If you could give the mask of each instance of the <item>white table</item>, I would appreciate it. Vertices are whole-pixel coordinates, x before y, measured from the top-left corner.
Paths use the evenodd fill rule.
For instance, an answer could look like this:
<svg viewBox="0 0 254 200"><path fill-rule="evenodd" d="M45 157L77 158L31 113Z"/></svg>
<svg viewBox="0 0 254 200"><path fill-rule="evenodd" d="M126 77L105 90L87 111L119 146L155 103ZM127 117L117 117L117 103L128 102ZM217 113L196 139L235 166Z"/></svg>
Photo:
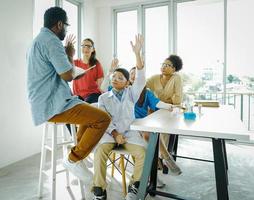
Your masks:
<svg viewBox="0 0 254 200"><path fill-rule="evenodd" d="M221 106L218 108L207 108L203 107L201 115L197 114L197 119L192 121L188 120L184 120L183 114L181 113L170 112L166 110L159 110L144 118L135 120L131 125L131 129L135 130L151 132L146 154L147 155L144 164L145 168L144 168L139 188L138 199L145 199L146 191L152 195L156 194L177 199L186 199L179 196L156 191L156 187L158 150L158 133L165 133L206 138L212 138L214 159L217 195L218 200L229 200L228 193L227 168L226 163L225 140L248 141L250 140L250 135L237 114L231 106ZM150 185L147 189L148 178L150 175ZM195 108L193 112L197 112L197 108Z"/></svg>

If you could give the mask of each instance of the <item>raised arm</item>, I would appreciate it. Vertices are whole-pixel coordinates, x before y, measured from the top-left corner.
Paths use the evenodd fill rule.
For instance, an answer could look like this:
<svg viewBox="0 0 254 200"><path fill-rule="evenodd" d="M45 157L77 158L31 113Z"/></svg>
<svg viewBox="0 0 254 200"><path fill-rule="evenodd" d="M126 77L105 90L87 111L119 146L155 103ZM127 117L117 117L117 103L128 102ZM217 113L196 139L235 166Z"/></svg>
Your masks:
<svg viewBox="0 0 254 200"><path fill-rule="evenodd" d="M118 66L119 62L117 58L114 58L111 63L111 66L103 80L103 81L100 88L102 88L100 89L104 92L108 91L108 87L110 86L110 77L111 75Z"/></svg>
<svg viewBox="0 0 254 200"><path fill-rule="evenodd" d="M144 69L142 68L144 67L143 62L141 56L141 50L143 46L144 39L142 35L139 34L135 36L135 43L134 45L132 41L130 42L132 47L133 52L135 53L136 59L136 66L138 70Z"/></svg>
<svg viewBox="0 0 254 200"><path fill-rule="evenodd" d="M137 68L136 74L136 78L132 86L131 87L131 91L133 102L137 103L136 102L138 99L145 85L145 70L143 69L144 67L141 56L141 50L143 46L143 42L144 40L142 36L141 35L137 35L135 38L135 43L134 45L132 41L131 43L132 49L135 55L136 59L136 70Z"/></svg>

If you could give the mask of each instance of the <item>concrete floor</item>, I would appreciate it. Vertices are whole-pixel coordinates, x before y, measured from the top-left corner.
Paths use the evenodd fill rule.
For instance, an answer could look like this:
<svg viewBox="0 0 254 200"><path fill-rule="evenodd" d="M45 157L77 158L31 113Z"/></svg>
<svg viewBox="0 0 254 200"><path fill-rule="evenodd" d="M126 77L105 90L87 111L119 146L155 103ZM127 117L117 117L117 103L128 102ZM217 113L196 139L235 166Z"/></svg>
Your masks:
<svg viewBox="0 0 254 200"><path fill-rule="evenodd" d="M207 163L178 158L177 162L180 166L182 168L183 174L177 177L166 175L159 173L159 177L166 183L166 187L162 190L193 199L206 200L216 200L216 193L213 163ZM1 169L0 170L0 200L33 200L38 199L37 194L38 176L39 168L40 154L38 154L18 162ZM227 143L227 151L229 167L229 192L230 200L254 200L254 146L239 145ZM179 145L179 154L185 156L199 157L205 159L213 159L211 141L200 141L187 138L180 138ZM78 186L77 186L75 177L71 176L72 183L71 186L74 197L71 197L65 187L65 174L57 174L57 200L80 199L80 191ZM121 176L115 171L115 178L107 177L108 181L108 200L118 200L125 199L122 197L121 182ZM43 200L47 200L50 199L50 184L46 178L43 193ZM91 182L85 184L85 188L86 200L92 200L92 194L90 191ZM162 200L169 198L158 197L153 197L148 196L147 199ZM133 170L129 166L128 171ZM92 153L89 158L92 160ZM131 176L129 172L127 177ZM110 175L110 167L108 173ZM62 162L59 159L59 164Z"/></svg>

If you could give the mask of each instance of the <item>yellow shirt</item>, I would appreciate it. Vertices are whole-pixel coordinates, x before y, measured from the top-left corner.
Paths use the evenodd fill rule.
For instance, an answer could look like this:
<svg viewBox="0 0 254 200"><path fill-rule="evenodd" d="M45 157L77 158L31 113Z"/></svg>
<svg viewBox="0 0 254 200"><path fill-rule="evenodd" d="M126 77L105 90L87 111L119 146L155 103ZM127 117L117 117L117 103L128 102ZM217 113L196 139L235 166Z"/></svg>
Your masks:
<svg viewBox="0 0 254 200"><path fill-rule="evenodd" d="M155 75L148 79L146 85L149 89L150 88L159 99L164 102L169 103L176 105L181 104L183 95L183 89L182 80L181 76L177 73L174 73L168 81L165 86L165 87L162 86L161 81L160 79L161 75Z"/></svg>

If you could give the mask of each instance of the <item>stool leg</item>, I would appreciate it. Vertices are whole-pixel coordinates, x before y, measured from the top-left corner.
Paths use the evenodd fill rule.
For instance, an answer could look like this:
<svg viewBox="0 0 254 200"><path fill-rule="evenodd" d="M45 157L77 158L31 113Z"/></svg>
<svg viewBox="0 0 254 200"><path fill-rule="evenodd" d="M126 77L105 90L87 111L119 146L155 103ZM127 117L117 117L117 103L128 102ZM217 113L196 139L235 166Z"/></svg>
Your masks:
<svg viewBox="0 0 254 200"><path fill-rule="evenodd" d="M115 165L114 167L115 163L115 157L116 155L113 151L112 156L112 165L111 176L114 177L114 171Z"/></svg>
<svg viewBox="0 0 254 200"><path fill-rule="evenodd" d="M67 140L66 127L67 126L63 125L61 126L62 130L61 133L62 131L62 142L66 142ZM70 187L69 172L68 170L65 171L66 177L66 186L67 188ZM66 144L64 144L63 147L63 158L65 158L68 154L68 149Z"/></svg>
<svg viewBox="0 0 254 200"><path fill-rule="evenodd" d="M124 195L125 197L127 193L126 188L126 182L125 171L124 160L124 156L122 153L120 156L120 162L122 177L122 186Z"/></svg>
<svg viewBox="0 0 254 200"><path fill-rule="evenodd" d="M53 126L52 139L52 147L51 151L52 149L51 156L51 186L52 190L51 195L51 200L55 200L56 198L56 159L57 143L57 125L55 125Z"/></svg>
<svg viewBox="0 0 254 200"><path fill-rule="evenodd" d="M38 193L38 197L41 198L42 196L43 179L43 171L45 167L46 157L46 152L47 154L45 146L48 132L48 124L44 124L43 131L42 141L41 154L40 168L39 175L39 180Z"/></svg>
<svg viewBox="0 0 254 200"><path fill-rule="evenodd" d="M72 138L74 142L75 146L77 144L76 129L76 128L75 124L72 124L71 126ZM81 193L81 198L85 200L85 195L82 180L81 182L79 178L78 180Z"/></svg>

